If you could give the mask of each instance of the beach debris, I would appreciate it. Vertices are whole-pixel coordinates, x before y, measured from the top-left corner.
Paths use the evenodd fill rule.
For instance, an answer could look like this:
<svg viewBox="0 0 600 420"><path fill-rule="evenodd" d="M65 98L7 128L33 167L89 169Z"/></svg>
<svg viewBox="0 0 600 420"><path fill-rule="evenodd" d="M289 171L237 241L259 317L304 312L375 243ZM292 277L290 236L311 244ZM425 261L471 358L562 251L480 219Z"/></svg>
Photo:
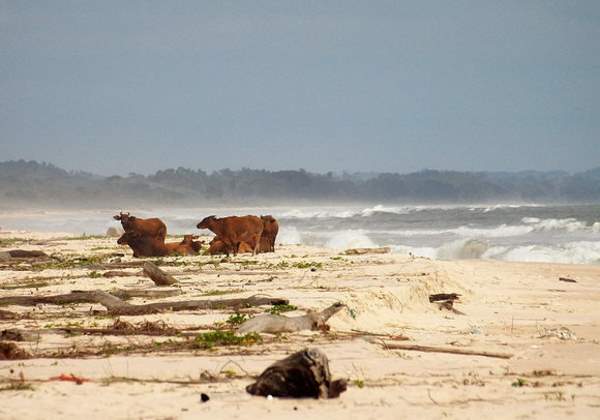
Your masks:
<svg viewBox="0 0 600 420"><path fill-rule="evenodd" d="M557 338L564 341L571 340L577 340L577 337L575 333L566 327L562 326L563 327L549 329L542 327L538 328L539 338Z"/></svg>
<svg viewBox="0 0 600 420"><path fill-rule="evenodd" d="M295 332L303 330L328 330L329 326L326 323L328 319L346 306L345 304L338 302L319 312L311 310L307 311L306 315L294 317L289 317L276 314L270 314L260 315L250 319L241 324L237 331L240 334L245 334L251 332L261 333L262 332L275 334L285 332Z"/></svg>
<svg viewBox="0 0 600 420"><path fill-rule="evenodd" d="M559 281L573 283L577 283L577 281L576 280L564 277L559 277Z"/></svg>
<svg viewBox="0 0 600 420"><path fill-rule="evenodd" d="M138 276L143 275L143 272L130 272L114 270L109 270L111 271L107 271L102 274L102 277L106 278L121 277L125 277Z"/></svg>
<svg viewBox="0 0 600 420"><path fill-rule="evenodd" d="M60 375L49 378L49 380L54 381L58 381L73 382L79 385L83 384L84 382L88 382L91 380L86 378L75 376L77 375L69 374L62 374Z"/></svg>
<svg viewBox="0 0 600 420"><path fill-rule="evenodd" d="M514 354L479 350L472 350L460 348L433 346L413 344L403 343L395 343L378 340L371 341L376 344L380 344L387 350L395 350L418 351L422 352L445 353L461 355L465 355L489 357L495 358L508 359L512 358Z"/></svg>
<svg viewBox="0 0 600 420"><path fill-rule="evenodd" d="M27 331L15 328L11 328L0 331L0 340L13 341L37 341L39 338L39 334L32 333Z"/></svg>
<svg viewBox="0 0 600 420"><path fill-rule="evenodd" d="M28 359L32 356L28 352L18 347L15 343L9 342L0 341L0 360L17 360Z"/></svg>
<svg viewBox="0 0 600 420"><path fill-rule="evenodd" d="M210 399L210 398L207 394L203 393L202 392L200 398L202 403L205 403L209 401Z"/></svg>
<svg viewBox="0 0 600 420"><path fill-rule="evenodd" d="M332 381L327 356L317 348L302 350L272 364L257 378L256 382L246 387L246 391L252 395L263 396L301 398L336 398L347 389L347 381L343 379Z"/></svg>
<svg viewBox="0 0 600 420"><path fill-rule="evenodd" d="M123 228L109 227L107 230L105 235L108 237L120 237L124 232Z"/></svg>
<svg viewBox="0 0 600 420"><path fill-rule="evenodd" d="M439 310L445 309L450 311L456 314L465 315L464 313L454 308L454 302L459 300L461 295L456 293L443 293L439 294L433 294L429 296L429 301L438 305Z"/></svg>
<svg viewBox="0 0 600 420"><path fill-rule="evenodd" d="M12 258L25 259L39 259L37 258L49 259L50 257L45 253L41 251L35 250L29 251L31 250L25 250L15 249L17 250L12 250L0 252L0 259L8 259Z"/></svg>
<svg viewBox="0 0 600 420"><path fill-rule="evenodd" d="M171 311L195 310L208 309L239 308L266 305L288 304L290 300L266 296L256 295L244 298L213 300L197 300L161 302L137 305L130 304L113 295L103 291L76 291L69 294L46 296L14 296L0 297L0 306L6 305L36 306L40 304L47 304L62 305L78 303L97 303L106 307L109 315L143 315Z"/></svg>
<svg viewBox="0 0 600 420"><path fill-rule="evenodd" d="M169 286L174 284L178 281L171 275L165 272L155 265L154 263L148 261L143 264L143 274L150 278L157 286Z"/></svg>
<svg viewBox="0 0 600 420"><path fill-rule="evenodd" d="M391 252L391 248L387 247L380 247L376 248L355 248L347 249L340 254L345 255L354 255L375 254L384 254L389 253Z"/></svg>

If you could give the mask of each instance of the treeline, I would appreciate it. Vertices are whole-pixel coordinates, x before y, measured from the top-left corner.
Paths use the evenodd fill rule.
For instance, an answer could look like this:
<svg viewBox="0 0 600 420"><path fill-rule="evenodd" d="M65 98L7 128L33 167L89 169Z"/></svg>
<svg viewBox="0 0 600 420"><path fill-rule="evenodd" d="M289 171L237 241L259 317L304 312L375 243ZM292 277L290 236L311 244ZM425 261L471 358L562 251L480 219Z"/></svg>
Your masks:
<svg viewBox="0 0 600 420"><path fill-rule="evenodd" d="M359 201L422 203L497 202L515 201L528 202L600 202L600 168L574 174L563 172L542 172L532 171L511 173L442 171L428 170L407 174L390 173L372 174L320 174L299 170L277 171L243 169L234 171L228 169L212 172L182 168L162 170L147 176L137 174L103 177L84 172L69 172L50 164L22 160L0 162L0 207L11 207L23 205L36 206L114 207L149 204L156 205L254 204L302 201L307 202Z"/></svg>

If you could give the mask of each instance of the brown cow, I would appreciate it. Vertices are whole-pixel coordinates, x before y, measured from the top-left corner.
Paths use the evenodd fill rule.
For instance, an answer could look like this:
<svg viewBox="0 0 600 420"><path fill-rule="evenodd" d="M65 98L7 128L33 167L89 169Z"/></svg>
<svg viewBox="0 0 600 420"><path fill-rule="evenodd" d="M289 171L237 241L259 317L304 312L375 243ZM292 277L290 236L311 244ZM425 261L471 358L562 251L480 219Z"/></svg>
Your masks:
<svg viewBox="0 0 600 420"><path fill-rule="evenodd" d="M125 232L134 231L144 236L151 238L156 238L164 242L167 232L167 228L163 221L157 218L152 218L146 219L138 218L127 213L120 212L120 214L114 216L113 218L120 221Z"/></svg>
<svg viewBox="0 0 600 420"><path fill-rule="evenodd" d="M204 253L210 255L227 254L227 247L223 241L219 237L215 237L210 243L209 249ZM252 253L253 250L251 246L245 242L240 242L238 249L238 253Z"/></svg>
<svg viewBox="0 0 600 420"><path fill-rule="evenodd" d="M278 233L279 227L278 223L276 219L270 215L260 217L263 223L263 231L260 240L260 252L275 252L275 240Z"/></svg>
<svg viewBox="0 0 600 420"><path fill-rule="evenodd" d="M165 243L155 238L151 238L133 231L129 231L124 233L116 242L120 245L129 245L133 252L133 257L155 257L173 255L195 255L199 254L195 247L200 242L192 242L190 245L191 235L185 235L189 236L189 240L185 239L178 243Z"/></svg>
<svg viewBox="0 0 600 420"><path fill-rule="evenodd" d="M246 242L252 249L253 256L258 252L260 244L260 239L263 229L263 223L259 217L247 215L249 216L232 216L221 218L214 216L210 216L203 219L196 227L200 229L208 229L215 233L225 245L227 256L231 251L236 256L241 242Z"/></svg>

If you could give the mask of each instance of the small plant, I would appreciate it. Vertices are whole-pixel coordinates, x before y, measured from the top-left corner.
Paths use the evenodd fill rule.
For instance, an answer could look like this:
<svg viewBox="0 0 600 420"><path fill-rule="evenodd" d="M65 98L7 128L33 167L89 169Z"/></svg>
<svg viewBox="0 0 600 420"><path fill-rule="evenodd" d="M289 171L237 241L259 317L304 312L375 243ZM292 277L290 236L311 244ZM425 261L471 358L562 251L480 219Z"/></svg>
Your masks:
<svg viewBox="0 0 600 420"><path fill-rule="evenodd" d="M292 267L300 269L315 269L319 268L318 269L322 268L323 264L319 262L301 261L300 262L294 263Z"/></svg>
<svg viewBox="0 0 600 420"><path fill-rule="evenodd" d="M521 378L516 378L518 379L511 384L514 387L522 387L527 385L527 381L525 379Z"/></svg>
<svg viewBox="0 0 600 420"><path fill-rule="evenodd" d="M226 323L232 326L236 326L240 325L248 319L247 315L236 312L236 313L230 316L226 321Z"/></svg>
<svg viewBox="0 0 600 420"><path fill-rule="evenodd" d="M278 304L274 305L270 308L265 311L267 312L274 315L278 315L284 312L288 312L293 311L298 309L295 305L285 304Z"/></svg>
<svg viewBox="0 0 600 420"><path fill-rule="evenodd" d="M349 315L353 318L352 319L356 320L357 315L356 310L352 309L353 308L348 308Z"/></svg>
<svg viewBox="0 0 600 420"><path fill-rule="evenodd" d="M334 256L329 258L332 260L337 261L342 261L344 260L343 257L339 256Z"/></svg>
<svg viewBox="0 0 600 420"><path fill-rule="evenodd" d="M353 382L353 384L357 387L361 389L365 386L364 380L360 379L355 379Z"/></svg>
<svg viewBox="0 0 600 420"><path fill-rule="evenodd" d="M245 335L239 336L232 331L213 331L200 334L195 338L193 347L201 349L209 349L215 346L231 346L235 345L242 346L248 346L263 342L260 335L256 333L249 333Z"/></svg>
<svg viewBox="0 0 600 420"><path fill-rule="evenodd" d="M97 271L93 270L95 271L90 272L89 275L90 278L101 278L102 276L102 274L97 272Z"/></svg>

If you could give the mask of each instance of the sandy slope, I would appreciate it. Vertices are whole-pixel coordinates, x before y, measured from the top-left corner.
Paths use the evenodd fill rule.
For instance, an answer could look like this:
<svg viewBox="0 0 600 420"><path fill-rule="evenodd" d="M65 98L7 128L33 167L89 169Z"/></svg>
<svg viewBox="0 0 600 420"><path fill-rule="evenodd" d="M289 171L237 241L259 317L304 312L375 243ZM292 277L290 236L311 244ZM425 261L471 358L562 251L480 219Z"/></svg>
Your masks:
<svg viewBox="0 0 600 420"><path fill-rule="evenodd" d="M476 261L439 261L395 255L337 256L332 250L286 245L273 254L239 257L229 263L199 264L219 260L202 257L179 258L180 265L164 269L177 275L185 295L168 299L195 298L218 291L230 293L212 298L249 296L258 293L287 298L301 310L320 309L340 300L351 308L332 317L330 333L306 332L266 338L264 343L249 347L177 352L128 353L97 358L37 359L0 362L0 388L22 374L34 389L1 391L0 419L85 417L89 419L103 418L349 418L365 419L432 418L600 418L600 266L586 266ZM307 345L321 348L330 358L333 376L350 378L350 389L336 400L269 400L245 394L244 387L270 363ZM132 277L102 278L84 266L62 270L14 271L0 270L0 296L61 293L75 290L152 287L152 283L132 269ZM0 321L0 328L17 327L37 330L69 325L92 327L112 324L113 318L89 315L89 308L102 309L99 305L83 304L66 308L44 305L36 309L13 306L0 308L31 315L18 321ZM1 232L0 239L15 237L33 238L29 243L17 243L7 248L38 249L62 255L96 255L125 250L114 245L114 239L53 240L47 235ZM91 348L111 343L147 343L149 348L165 338L68 336L46 331L38 341L18 344L34 354L72 347ZM410 337L410 343L514 353L510 360L485 357L384 349L377 337L344 334L353 330ZM226 320L232 311L197 311L122 318L134 323L159 319L182 329ZM465 316L441 310L427 301L429 293L458 292L464 296L457 307ZM72 373L93 380L82 384L45 380L62 373ZM553 335L560 327L569 328L566 341ZM200 403L200 392L210 394L209 403ZM46 286L9 288L44 281ZM560 276L576 279L577 283L558 282ZM248 313L262 313L266 308L253 308ZM317 269L311 272L306 263L312 263Z"/></svg>

